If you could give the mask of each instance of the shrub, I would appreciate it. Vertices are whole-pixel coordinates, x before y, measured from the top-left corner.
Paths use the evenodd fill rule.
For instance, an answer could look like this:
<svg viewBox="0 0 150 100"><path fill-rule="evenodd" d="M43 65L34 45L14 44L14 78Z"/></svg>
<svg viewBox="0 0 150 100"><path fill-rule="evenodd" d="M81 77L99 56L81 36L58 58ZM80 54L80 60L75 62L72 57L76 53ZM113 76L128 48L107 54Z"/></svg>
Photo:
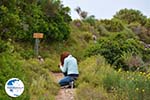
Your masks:
<svg viewBox="0 0 150 100"><path fill-rule="evenodd" d="M141 72L134 72L124 71L121 69L117 70L119 71L114 70L111 66L106 63L104 58L100 56L93 56L91 57L86 59L79 64L80 72L80 76L77 82L78 82L78 87L76 92L77 92L76 98L80 100L85 98L86 99L92 99L97 100L101 99L108 100L149 100L150 96L149 97L150 87L150 83L149 78L150 80L150 75L149 73Z"/></svg>
<svg viewBox="0 0 150 100"><path fill-rule="evenodd" d="M106 92L102 86L101 88L102 84L102 79L105 75L105 71L103 71L110 68L107 67L110 65L106 65L106 63L103 57L99 56L94 56L89 58L88 58L85 60L81 62L80 62L79 66L80 76L78 80L77 81L78 88L77 89L77 94L76 98L79 100L86 98L87 99L101 99L99 98L106 100L108 100L108 95L107 97ZM105 70L100 70L102 69L100 68L104 69Z"/></svg>
<svg viewBox="0 0 150 100"><path fill-rule="evenodd" d="M97 28L98 31L100 36L108 36L109 32L108 31L103 25L99 25Z"/></svg>
<svg viewBox="0 0 150 100"><path fill-rule="evenodd" d="M44 38L49 41L56 40L62 40L67 39L70 33L70 30L69 23L71 20L71 18L68 13L69 13L70 9L68 7L64 7L61 3L60 0L56 1L45 1L47 0L42 1L38 1L32 0L31 2L27 1L1 1L0 6L0 14L1 18L0 23L2 23L0 26L0 31L1 31L0 35L3 40L10 38L14 40L21 41L29 41L31 42L33 38L33 33L38 32L44 33Z"/></svg>
<svg viewBox="0 0 150 100"><path fill-rule="evenodd" d="M132 23L127 26L131 29L132 29L132 30L140 39L142 41L148 44L149 42L150 44L150 39L148 38L150 35L150 31L149 33L148 28L142 26L138 23Z"/></svg>
<svg viewBox="0 0 150 100"><path fill-rule="evenodd" d="M22 80L24 84L25 88L24 93L20 96L17 98L15 99L18 100L29 100L30 96L29 91L29 83L28 83L29 81L27 77L25 76L28 74L25 74L25 71L22 65L23 64L20 59L20 58L17 54L5 53L1 53L0 56L1 56L0 59L0 70L1 68L0 75L0 99L3 100L9 100L12 98L8 96L4 90L5 84L8 79L13 78L18 78Z"/></svg>
<svg viewBox="0 0 150 100"><path fill-rule="evenodd" d="M129 9L125 8L126 9L122 9L115 14L114 17L114 18L119 19L123 21L128 24L132 23L133 22L137 22L143 25L146 23L146 18L148 18L144 15L138 10L133 9Z"/></svg>
<svg viewBox="0 0 150 100"><path fill-rule="evenodd" d="M79 20L74 20L73 23L77 28L78 26L78 28L82 26L83 23Z"/></svg>
<svg viewBox="0 0 150 100"><path fill-rule="evenodd" d="M34 57L34 51L30 49L26 50L28 49L25 50L23 49L19 52L21 56L25 59L29 59Z"/></svg>
<svg viewBox="0 0 150 100"><path fill-rule="evenodd" d="M37 61L39 60L35 59L30 59L26 61L25 61L23 65L25 70L26 76L29 81L28 81L30 85L29 84L29 89L30 99L33 100L33 99L38 100L42 99L45 100L54 100L54 96L57 94L59 87L54 81L54 78L53 78L51 73L49 72L48 68L45 68L48 66L42 65L44 64ZM31 77L32 75L32 79Z"/></svg>
<svg viewBox="0 0 150 100"><path fill-rule="evenodd" d="M149 17L146 21L145 27L149 30L150 30L150 19Z"/></svg>
<svg viewBox="0 0 150 100"><path fill-rule="evenodd" d="M121 21L116 19L109 20L105 19L106 20L100 20L100 23L99 24L104 26L105 27L107 31L112 32L119 32L123 30L124 28L124 27Z"/></svg>
<svg viewBox="0 0 150 100"><path fill-rule="evenodd" d="M121 59L122 59L124 64L130 68L128 69L133 71L138 70L142 70L141 67L142 67L144 63L142 59L143 58L139 56L141 55L135 55L135 54L131 52L132 53L128 52L127 53L123 53L121 57Z"/></svg>
<svg viewBox="0 0 150 100"><path fill-rule="evenodd" d="M5 42L0 39L0 53L7 51L8 47L9 46L5 43L7 42Z"/></svg>
<svg viewBox="0 0 150 100"><path fill-rule="evenodd" d="M41 100L39 99L46 100L54 100L54 97L57 93L59 88L57 84L52 80L54 80L51 74L50 74L48 69L46 65L43 65L38 62L38 60L34 59L24 60L21 58L19 54L15 53L3 52L4 53L0 53L0 70L1 68L0 75L0 99L3 100L11 100L12 98L7 95L4 90L5 84L8 79L13 78L15 77L20 79L23 81L25 88L25 89L22 95L17 98L14 99L18 100Z"/></svg>
<svg viewBox="0 0 150 100"><path fill-rule="evenodd" d="M148 62L150 59L150 48L145 48L145 51L143 53L143 58L141 58L145 61L143 62Z"/></svg>
<svg viewBox="0 0 150 100"><path fill-rule="evenodd" d="M103 93L102 89L101 89L97 87L95 87L87 83L82 83L84 84L81 84L78 88L76 92L77 96L76 95L76 100L108 100L108 99L107 95Z"/></svg>
<svg viewBox="0 0 150 100"><path fill-rule="evenodd" d="M60 72L60 68L58 66L59 63L54 60L48 58L47 57L41 65L42 67L47 69L52 72Z"/></svg>
<svg viewBox="0 0 150 100"><path fill-rule="evenodd" d="M89 31L89 28L92 26L90 24L84 21L76 20L74 20L73 23L80 31Z"/></svg>
<svg viewBox="0 0 150 100"><path fill-rule="evenodd" d="M123 69L128 70L129 68L129 66L124 64L124 59L123 59L120 57L124 54L122 53L133 52L134 52L135 55L145 55L144 52L145 51L144 47L141 43L141 42L137 40L134 36L130 35L132 36L127 36L126 33L122 32L124 33L118 33L110 35L108 38L101 38L98 43L91 46L86 50L85 56L96 55L100 54L101 55L105 57L108 62L109 63L116 66L118 68L122 67Z"/></svg>
<svg viewBox="0 0 150 100"><path fill-rule="evenodd" d="M87 32L83 32L85 33L83 33L82 32L83 38L86 42L89 42L92 38L92 33Z"/></svg>

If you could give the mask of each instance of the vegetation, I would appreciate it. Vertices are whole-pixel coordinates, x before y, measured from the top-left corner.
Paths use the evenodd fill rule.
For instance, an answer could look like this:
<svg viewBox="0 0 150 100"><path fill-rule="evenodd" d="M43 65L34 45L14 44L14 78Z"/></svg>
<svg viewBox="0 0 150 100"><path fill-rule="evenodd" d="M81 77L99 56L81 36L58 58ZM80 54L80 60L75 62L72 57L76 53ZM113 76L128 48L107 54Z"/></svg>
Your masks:
<svg viewBox="0 0 150 100"><path fill-rule="evenodd" d="M78 83L78 85L76 99L79 100L85 99L86 100L91 99L98 100L96 99L109 100L149 100L150 83L149 78L150 80L150 73L140 72L136 72L124 71L120 69L117 71L112 68L105 60L102 56L93 56L89 58L88 58L81 62L79 66L81 75L80 76L77 83Z"/></svg>
<svg viewBox="0 0 150 100"><path fill-rule="evenodd" d="M70 51L77 59L79 63L80 75L79 79L77 81L77 91L76 99L79 100L99 99L106 100L148 100L150 91L150 51L150 19L143 15L140 11L132 9L122 9L116 13L112 19L97 19L92 15L88 16L88 12L82 11L79 6L76 10L79 15L80 15L81 19L72 21L71 17L69 15L70 8L63 6L60 0L21 0L23 1L15 0L1 0L0 3L0 70L0 100L12 100L12 98L7 95L4 90L5 84L7 80L13 77L16 77L22 80L25 86L24 93L15 100L54 100L59 88L58 84L54 81L54 77L52 76L52 72L58 72L61 70L57 67L59 63L59 57L62 51ZM34 55L34 40L32 36L36 32L44 33L44 38L40 40L39 53L43 58L45 62L40 62Z"/></svg>
<svg viewBox="0 0 150 100"><path fill-rule="evenodd" d="M63 6L59 0L55 1L56 0L42 0L38 1L34 0L30 1L29 0L23 1L13 0L7 1L5 0L1 0L0 3L0 24L0 33L1 39L11 39L19 41L32 41L32 37L33 33L40 32L44 33L44 38L49 41L56 40L62 40L67 38L70 32L70 28L68 23L71 21L71 18L68 14L70 9L67 7L63 7Z"/></svg>
<svg viewBox="0 0 150 100"><path fill-rule="evenodd" d="M137 22L143 25L146 23L146 16L145 16L138 10L130 9L124 8L126 9L123 9L116 13L116 15L114 15L114 19L115 18L119 19L128 24L132 23Z"/></svg>
<svg viewBox="0 0 150 100"><path fill-rule="evenodd" d="M136 39L135 39L134 35L127 33L129 34L124 33L126 32L122 32L120 33L116 33L109 36L111 37L104 38L99 40L97 44L92 45L87 49L86 54L87 56L100 54L101 55L105 57L108 62L109 63L116 66L117 68L121 68L120 67L126 70L133 70L137 69L137 68L142 66L144 60L146 60L144 56L148 55L146 54L147 50L145 50L143 45ZM126 61L127 60L131 59L127 57L125 58L123 57L127 55L130 54L133 59L136 59L137 56L140 60L138 61L137 59L135 63L139 63L137 64L130 64L130 67ZM142 59L143 57L145 59ZM128 34L129 36L127 37Z"/></svg>
<svg viewBox="0 0 150 100"><path fill-rule="evenodd" d="M54 97L57 93L58 89L58 85L55 83L51 73L50 73L48 68L49 66L45 64L41 64L37 59L33 59L31 58L28 60L23 60L23 58L16 52L12 53L14 47L9 43L5 44L5 43L2 44L7 45L2 53L0 53L1 58L0 59L0 70L1 68L0 75L0 99L3 100L12 100L12 98L7 95L4 90L5 84L7 80L13 77L15 77L20 79L23 81L25 88L23 95L15 99L18 100L34 100L32 99L40 100L41 98L45 100L50 99L54 100ZM47 96L48 95L50 96Z"/></svg>

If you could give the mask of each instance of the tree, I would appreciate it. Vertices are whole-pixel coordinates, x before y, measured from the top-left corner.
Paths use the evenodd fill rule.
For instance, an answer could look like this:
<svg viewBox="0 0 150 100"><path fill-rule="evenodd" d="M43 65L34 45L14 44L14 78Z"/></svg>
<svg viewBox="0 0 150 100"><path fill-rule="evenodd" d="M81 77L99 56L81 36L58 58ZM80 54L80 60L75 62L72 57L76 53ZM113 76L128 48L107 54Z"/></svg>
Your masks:
<svg viewBox="0 0 150 100"><path fill-rule="evenodd" d="M88 13L86 11L82 11L80 7L78 7L74 10L77 12L81 19L83 19L87 18Z"/></svg>
<svg viewBox="0 0 150 100"><path fill-rule="evenodd" d="M114 15L114 18L120 19L121 20L128 24L132 23L133 22L137 22L141 24L142 25L144 25L146 23L146 19L147 17L142 14L139 10L130 9L124 8L126 9L122 9Z"/></svg>
<svg viewBox="0 0 150 100"><path fill-rule="evenodd" d="M85 20L87 22L91 25L94 26L96 22L95 16L93 15L88 16Z"/></svg>
<svg viewBox="0 0 150 100"><path fill-rule="evenodd" d="M0 3L0 35L2 39L6 39L10 38L14 40L25 41L31 41L33 40L32 36L34 32L40 32L44 33L44 38L46 38L46 40L60 40L67 39L68 36L70 32L69 22L71 21L71 16L70 18L69 13L70 9L68 7L64 7L61 3L60 0L22 0L24 1L16 0L8 0L10 1L5 0L1 0Z"/></svg>

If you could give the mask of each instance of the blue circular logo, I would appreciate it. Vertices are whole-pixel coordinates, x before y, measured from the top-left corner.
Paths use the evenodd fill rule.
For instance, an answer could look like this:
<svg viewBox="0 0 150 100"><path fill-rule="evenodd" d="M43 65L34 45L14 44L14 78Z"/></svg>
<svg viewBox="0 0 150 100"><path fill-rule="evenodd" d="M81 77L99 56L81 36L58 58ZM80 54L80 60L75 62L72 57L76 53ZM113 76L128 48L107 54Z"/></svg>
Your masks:
<svg viewBox="0 0 150 100"><path fill-rule="evenodd" d="M5 85L5 90L8 95L12 97L17 97L21 95L23 93L24 89L24 85L22 81L17 78L12 78L8 80Z"/></svg>

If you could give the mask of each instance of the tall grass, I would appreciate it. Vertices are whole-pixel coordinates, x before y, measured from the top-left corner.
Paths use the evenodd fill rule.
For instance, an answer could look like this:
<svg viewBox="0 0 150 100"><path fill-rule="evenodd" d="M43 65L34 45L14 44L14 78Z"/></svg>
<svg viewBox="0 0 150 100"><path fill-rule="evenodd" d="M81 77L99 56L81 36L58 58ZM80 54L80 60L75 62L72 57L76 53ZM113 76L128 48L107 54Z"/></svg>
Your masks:
<svg viewBox="0 0 150 100"><path fill-rule="evenodd" d="M55 83L51 73L50 72L47 64L43 63L40 63L37 59L33 59L23 60L18 53L1 53L0 56L1 56L0 59L0 100L38 100L52 100L56 99L54 98L57 93L59 89L59 86ZM5 84L8 79L10 79L11 78L19 78L24 84L24 91L22 95L16 98L12 98L7 95L4 88L5 88Z"/></svg>
<svg viewBox="0 0 150 100"><path fill-rule="evenodd" d="M59 87L54 81L54 79L48 68L49 67L45 67L48 66L43 63L39 63L38 60L34 59L30 59L30 60L24 62L24 67L26 70L26 74L29 76L27 76L30 81L29 84L30 82L29 88L30 100L52 100L56 99L54 98L57 93L59 89Z"/></svg>
<svg viewBox="0 0 150 100"><path fill-rule="evenodd" d="M77 94L76 98L78 99L76 100L149 100L150 96L150 73L136 72L127 72L123 71L120 69L117 71L113 69L110 65L106 63L104 58L100 56L95 56L88 58L84 61L80 63L80 72L81 74L79 78L77 83L78 85ZM89 89L93 89L89 92L80 93L83 91L89 91ZM88 98L84 99L86 95L87 97Z"/></svg>

